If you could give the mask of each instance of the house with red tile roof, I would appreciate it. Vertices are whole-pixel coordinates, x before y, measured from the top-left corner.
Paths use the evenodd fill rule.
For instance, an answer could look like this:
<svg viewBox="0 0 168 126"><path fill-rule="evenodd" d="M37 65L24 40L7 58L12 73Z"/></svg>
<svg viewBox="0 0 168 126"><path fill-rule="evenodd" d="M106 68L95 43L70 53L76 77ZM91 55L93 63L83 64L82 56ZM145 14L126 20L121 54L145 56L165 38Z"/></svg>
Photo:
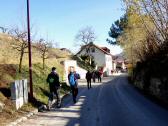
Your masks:
<svg viewBox="0 0 168 126"><path fill-rule="evenodd" d="M119 71L126 70L126 65L128 64L126 58L125 59L122 53L114 56L113 57L113 63L114 65L113 66L114 72Z"/></svg>
<svg viewBox="0 0 168 126"><path fill-rule="evenodd" d="M113 57L111 53L110 54L110 49L109 49L106 47L100 47L91 42L92 43L90 43L86 45L82 46L80 50L76 55L80 57L81 56L85 56L87 55L93 57L96 64L96 68L97 70L102 69L104 74L105 75L109 76L109 74L110 76L113 70Z"/></svg>

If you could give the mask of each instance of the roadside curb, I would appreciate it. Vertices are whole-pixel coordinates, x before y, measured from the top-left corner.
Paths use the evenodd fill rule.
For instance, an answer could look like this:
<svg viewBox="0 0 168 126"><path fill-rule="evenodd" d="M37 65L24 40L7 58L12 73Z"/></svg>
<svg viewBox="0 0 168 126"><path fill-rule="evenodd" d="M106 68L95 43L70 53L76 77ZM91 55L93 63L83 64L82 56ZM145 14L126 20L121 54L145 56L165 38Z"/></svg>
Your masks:
<svg viewBox="0 0 168 126"><path fill-rule="evenodd" d="M22 122L26 121L27 120L32 116L38 113L38 111L39 113L38 108L30 112L26 115L15 120L15 121L8 123L10 124L4 125L7 126L15 126ZM66 93L66 94L61 96L61 99L63 99L69 96L70 94L71 93Z"/></svg>
<svg viewBox="0 0 168 126"><path fill-rule="evenodd" d="M34 115L38 113L38 109L33 110L32 112L30 112L25 116L21 117L13 122L10 122L12 123L5 125L8 126L15 126L20 123L27 120L29 118Z"/></svg>

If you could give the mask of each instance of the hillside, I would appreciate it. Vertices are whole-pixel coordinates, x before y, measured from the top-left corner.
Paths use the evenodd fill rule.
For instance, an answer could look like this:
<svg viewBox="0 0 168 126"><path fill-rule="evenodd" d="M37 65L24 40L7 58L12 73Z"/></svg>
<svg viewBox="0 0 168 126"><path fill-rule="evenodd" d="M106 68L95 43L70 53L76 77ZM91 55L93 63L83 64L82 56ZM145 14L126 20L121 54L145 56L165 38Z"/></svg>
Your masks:
<svg viewBox="0 0 168 126"><path fill-rule="evenodd" d="M20 73L18 72L19 60L19 52L12 47L12 42L13 42L10 36L4 34L0 34L0 102L6 103L5 104L6 108L5 106L4 112L0 113L0 119L4 121L5 123L5 119L15 117L16 114L17 116L17 112L13 109L10 99L10 92L9 88L11 83L18 79L28 79L29 72L28 71L28 55L27 53L24 55L22 67L22 72ZM47 103L48 97L47 95L48 91L48 86L46 83L46 78L51 69L51 67L55 66L60 76L60 81L62 81L63 77L63 66L59 63L65 59L69 59L70 56L71 55L58 49L53 48L49 49L49 59L46 60L45 69L44 71L42 68L42 58L41 58L39 53L33 44L32 49L32 55L33 75L33 82L34 94L35 98L44 103ZM61 93L63 93L67 90L63 89L62 89ZM6 115L5 117L3 116Z"/></svg>
<svg viewBox="0 0 168 126"><path fill-rule="evenodd" d="M12 48L12 40L9 36L4 34L0 34L0 78L1 76L0 83L0 87L5 86L12 81L14 80L12 79L19 79L27 77L26 73L24 72L28 72L28 55L26 52L24 56L22 66L23 64L23 70L22 74L18 75L18 71L19 56L19 52L16 50ZM58 49L53 48L49 50L49 54L51 51L52 53L46 61L46 67L45 71L43 71L44 73L49 72L51 67L54 66L56 66L59 74L60 74L62 78L63 70L63 66L59 63L62 61L69 58L70 56L69 54ZM32 56L33 72L35 72L36 73L38 69L41 69L42 65L42 59L40 56L40 54L37 49L33 46L32 51ZM42 72L41 70L40 72ZM9 72L10 71L12 72Z"/></svg>

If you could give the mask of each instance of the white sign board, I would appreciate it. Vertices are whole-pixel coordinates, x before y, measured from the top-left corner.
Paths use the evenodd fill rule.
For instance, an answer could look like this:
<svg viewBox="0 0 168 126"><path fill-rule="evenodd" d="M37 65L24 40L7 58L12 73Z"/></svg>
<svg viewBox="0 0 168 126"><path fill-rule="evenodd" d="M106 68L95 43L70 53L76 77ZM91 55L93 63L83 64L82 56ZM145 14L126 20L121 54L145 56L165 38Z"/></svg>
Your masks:
<svg viewBox="0 0 168 126"><path fill-rule="evenodd" d="M23 104L27 103L28 101L28 93L27 80L16 80L15 82L11 84L11 99L15 105L16 109L18 109L23 106Z"/></svg>

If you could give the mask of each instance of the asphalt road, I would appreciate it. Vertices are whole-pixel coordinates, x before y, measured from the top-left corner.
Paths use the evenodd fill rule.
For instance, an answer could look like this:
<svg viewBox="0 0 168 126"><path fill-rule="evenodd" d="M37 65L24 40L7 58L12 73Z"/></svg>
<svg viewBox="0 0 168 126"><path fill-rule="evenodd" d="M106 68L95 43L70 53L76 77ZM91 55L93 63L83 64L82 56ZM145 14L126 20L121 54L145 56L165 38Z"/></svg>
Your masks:
<svg viewBox="0 0 168 126"><path fill-rule="evenodd" d="M104 79L105 83L101 84L94 84L92 89L88 90L85 83L81 84L79 91L78 102L73 105L71 97L72 96L65 98L63 106L61 109L56 109L50 112L39 113L20 125L21 126L168 126L168 112L166 109L162 108L149 100L142 95L138 92L130 85L129 85L125 75L121 75L121 76L109 78Z"/></svg>

